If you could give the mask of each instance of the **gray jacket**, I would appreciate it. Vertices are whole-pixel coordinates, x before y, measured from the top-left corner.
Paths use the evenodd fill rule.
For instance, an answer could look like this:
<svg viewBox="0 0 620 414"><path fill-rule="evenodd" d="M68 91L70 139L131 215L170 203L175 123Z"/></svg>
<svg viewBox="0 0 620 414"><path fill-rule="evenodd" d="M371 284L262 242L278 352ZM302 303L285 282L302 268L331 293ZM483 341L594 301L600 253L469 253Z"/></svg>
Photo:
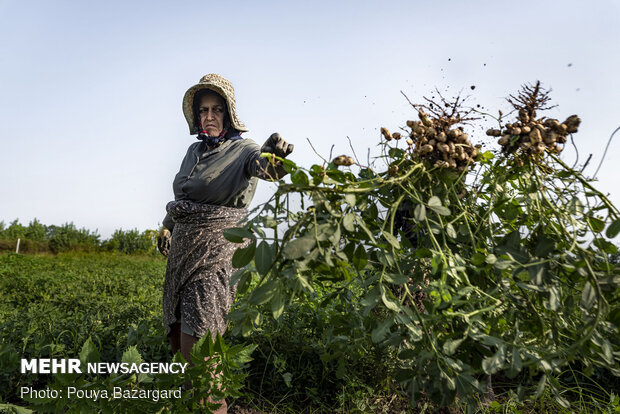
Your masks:
<svg viewBox="0 0 620 414"><path fill-rule="evenodd" d="M260 157L261 147L250 139L228 140L210 150L204 142L197 142L190 145L173 182L173 189L175 200L189 200L200 203L240 208L247 208L251 202L255 193L258 179L272 180L281 178L287 173L278 163L274 169L267 159ZM162 224L172 232L175 223L167 213Z"/></svg>

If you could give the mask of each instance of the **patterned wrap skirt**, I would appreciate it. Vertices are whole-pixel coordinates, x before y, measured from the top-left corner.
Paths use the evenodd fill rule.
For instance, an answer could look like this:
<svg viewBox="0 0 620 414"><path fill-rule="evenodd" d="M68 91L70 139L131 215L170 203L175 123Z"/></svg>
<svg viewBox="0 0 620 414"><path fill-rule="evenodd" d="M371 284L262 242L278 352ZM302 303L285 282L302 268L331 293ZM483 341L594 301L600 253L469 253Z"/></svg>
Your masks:
<svg viewBox="0 0 620 414"><path fill-rule="evenodd" d="M231 261L235 250L246 245L229 242L223 237L223 229L239 226L247 217L247 209L201 204L186 200L168 202L166 209L175 222L172 235L165 276L163 296L163 310L166 334L170 334L172 325L184 321L193 331L195 336L200 337L210 331L215 338L216 333L223 335L227 327L226 317L234 300L236 287L229 284L233 269Z"/></svg>

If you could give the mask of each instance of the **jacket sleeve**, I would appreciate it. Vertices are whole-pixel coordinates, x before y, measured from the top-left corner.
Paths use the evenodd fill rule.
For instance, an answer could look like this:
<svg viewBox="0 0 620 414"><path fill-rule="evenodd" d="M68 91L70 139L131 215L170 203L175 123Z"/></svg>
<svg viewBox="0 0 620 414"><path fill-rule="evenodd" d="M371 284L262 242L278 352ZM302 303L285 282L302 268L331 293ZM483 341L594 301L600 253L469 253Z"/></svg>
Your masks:
<svg viewBox="0 0 620 414"><path fill-rule="evenodd" d="M273 163L267 158L260 157L261 151L259 145L252 141L246 148L245 162L246 174L250 177L255 177L269 181L276 181L282 178L288 174L279 160Z"/></svg>
<svg viewBox="0 0 620 414"><path fill-rule="evenodd" d="M186 160L194 158L194 150L197 146L201 144L198 142L190 145L181 163L180 170L182 170ZM161 224L166 228L172 233L175 223L171 216L167 212ZM174 186L173 189L174 192Z"/></svg>
<svg viewBox="0 0 620 414"><path fill-rule="evenodd" d="M167 213L165 217L163 220L162 225L166 228L171 232L173 230L175 223L171 216L168 214Z"/></svg>

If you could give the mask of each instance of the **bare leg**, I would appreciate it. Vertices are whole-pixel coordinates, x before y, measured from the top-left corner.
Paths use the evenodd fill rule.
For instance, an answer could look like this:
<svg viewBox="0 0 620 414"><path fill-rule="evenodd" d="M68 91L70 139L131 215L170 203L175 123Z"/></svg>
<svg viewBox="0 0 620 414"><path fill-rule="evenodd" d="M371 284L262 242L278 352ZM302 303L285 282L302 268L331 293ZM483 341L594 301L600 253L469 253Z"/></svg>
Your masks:
<svg viewBox="0 0 620 414"><path fill-rule="evenodd" d="M180 325L179 323L180 339L180 345L181 353L186 360L191 364L190 355L191 350L194 344L200 339L198 338L180 331ZM211 397L206 398L209 402L222 404L219 409L218 409L212 413L217 414L227 414L227 404L225 400L218 401L214 401Z"/></svg>
<svg viewBox="0 0 620 414"><path fill-rule="evenodd" d="M191 350L193 346L200 339L185 333L180 330L180 324L179 324L180 342L180 347L181 353L187 362L191 364L190 355Z"/></svg>
<svg viewBox="0 0 620 414"><path fill-rule="evenodd" d="M169 340L171 345L172 353L174 356L179 349L180 349L181 345L181 341L180 337L181 331L181 325L180 323L176 323L172 325L171 332L169 336Z"/></svg>

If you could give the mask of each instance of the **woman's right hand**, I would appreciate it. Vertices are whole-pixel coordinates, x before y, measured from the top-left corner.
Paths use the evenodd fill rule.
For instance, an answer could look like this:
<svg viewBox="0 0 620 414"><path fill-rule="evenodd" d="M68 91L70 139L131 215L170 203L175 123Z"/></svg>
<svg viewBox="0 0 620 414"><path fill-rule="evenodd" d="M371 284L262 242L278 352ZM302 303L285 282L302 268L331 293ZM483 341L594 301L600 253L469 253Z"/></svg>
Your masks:
<svg viewBox="0 0 620 414"><path fill-rule="evenodd" d="M171 235L170 231L163 226L157 238L157 247L159 251L163 256L168 257L170 247Z"/></svg>
<svg viewBox="0 0 620 414"><path fill-rule="evenodd" d="M281 158L284 158L290 154L294 149L294 145L287 142L278 134L280 133L274 133L268 138L261 148L261 152L265 152L272 153Z"/></svg>

